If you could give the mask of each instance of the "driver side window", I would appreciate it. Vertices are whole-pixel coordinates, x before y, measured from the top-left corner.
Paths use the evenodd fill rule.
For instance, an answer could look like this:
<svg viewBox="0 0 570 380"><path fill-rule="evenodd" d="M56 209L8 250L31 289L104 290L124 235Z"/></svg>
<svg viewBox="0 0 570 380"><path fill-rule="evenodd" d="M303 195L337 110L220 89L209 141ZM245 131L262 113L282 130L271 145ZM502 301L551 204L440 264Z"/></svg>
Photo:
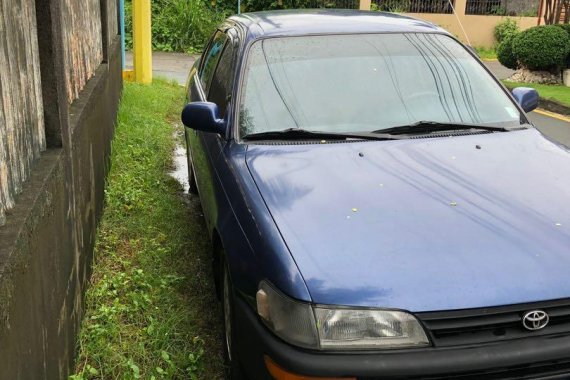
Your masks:
<svg viewBox="0 0 570 380"><path fill-rule="evenodd" d="M208 93L207 100L218 105L220 118L225 118L228 106L231 98L235 68L234 62L235 50L233 41L229 39L221 55L216 69L210 84Z"/></svg>
<svg viewBox="0 0 570 380"><path fill-rule="evenodd" d="M207 94L209 89L210 83L221 54L227 39L227 37L223 32L217 31L213 38L211 43L206 51L203 56L203 62L200 74L200 79L203 90Z"/></svg>

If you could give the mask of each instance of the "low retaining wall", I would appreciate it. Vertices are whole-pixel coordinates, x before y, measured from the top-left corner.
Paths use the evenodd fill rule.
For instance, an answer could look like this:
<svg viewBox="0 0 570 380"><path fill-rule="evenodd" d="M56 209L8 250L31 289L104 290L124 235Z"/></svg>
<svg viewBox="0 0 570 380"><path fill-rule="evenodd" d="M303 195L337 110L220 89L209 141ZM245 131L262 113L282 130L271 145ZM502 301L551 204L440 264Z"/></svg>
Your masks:
<svg viewBox="0 0 570 380"><path fill-rule="evenodd" d="M504 21L506 17L502 16L464 15L457 10L457 17L453 14L406 13L406 15L431 22L445 29L454 35L465 44L470 43L470 46L491 48L495 43L493 34L495 26ZM517 22L521 30L524 30L537 25L537 17L511 17L510 18ZM465 30L464 34L459 23L458 18L461 22ZM465 37L466 32L469 42Z"/></svg>
<svg viewBox="0 0 570 380"><path fill-rule="evenodd" d="M48 149L34 164L30 177L9 216L5 225L0 228L0 379L66 379L74 360L77 336L82 315L84 289L89 277L97 222L102 212L105 178L108 171L111 143L122 86L120 44L118 36L114 35L108 49L108 56L69 108L68 129L61 149Z"/></svg>

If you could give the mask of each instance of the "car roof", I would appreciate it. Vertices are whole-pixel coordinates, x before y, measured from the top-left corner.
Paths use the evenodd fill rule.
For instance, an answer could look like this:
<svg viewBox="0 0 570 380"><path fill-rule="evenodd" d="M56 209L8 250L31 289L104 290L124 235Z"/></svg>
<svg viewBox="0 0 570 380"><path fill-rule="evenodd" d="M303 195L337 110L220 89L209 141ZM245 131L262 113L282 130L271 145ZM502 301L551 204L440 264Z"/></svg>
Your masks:
<svg viewBox="0 0 570 380"><path fill-rule="evenodd" d="M351 10L312 9L314 10L288 10L253 12L232 16L230 20L243 26L247 31L248 37L281 36L288 36L312 34L338 34L361 33L401 33L405 32L418 33L431 33L436 32L448 34L441 28L429 22L402 15L382 12Z"/></svg>

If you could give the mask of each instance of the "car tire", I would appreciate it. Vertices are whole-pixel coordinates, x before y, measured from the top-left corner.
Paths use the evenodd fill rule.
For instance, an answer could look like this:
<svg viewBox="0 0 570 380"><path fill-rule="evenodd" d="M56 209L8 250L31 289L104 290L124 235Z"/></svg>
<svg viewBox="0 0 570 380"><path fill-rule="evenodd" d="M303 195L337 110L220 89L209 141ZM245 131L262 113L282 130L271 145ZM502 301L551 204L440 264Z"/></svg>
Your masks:
<svg viewBox="0 0 570 380"><path fill-rule="evenodd" d="M247 379L244 375L238 359L237 360L236 337L234 326L234 310L235 294L228 268L227 262L224 260L222 263L221 283L222 287L221 295L222 307L224 340L223 344L224 348L224 355L226 367L226 379L231 380L243 380Z"/></svg>
<svg viewBox="0 0 570 380"><path fill-rule="evenodd" d="M198 194L198 191L195 177L194 172L192 165L192 161L190 157L190 151L187 134L188 133L185 129L186 148L186 152L188 169L188 174L189 192L192 194Z"/></svg>

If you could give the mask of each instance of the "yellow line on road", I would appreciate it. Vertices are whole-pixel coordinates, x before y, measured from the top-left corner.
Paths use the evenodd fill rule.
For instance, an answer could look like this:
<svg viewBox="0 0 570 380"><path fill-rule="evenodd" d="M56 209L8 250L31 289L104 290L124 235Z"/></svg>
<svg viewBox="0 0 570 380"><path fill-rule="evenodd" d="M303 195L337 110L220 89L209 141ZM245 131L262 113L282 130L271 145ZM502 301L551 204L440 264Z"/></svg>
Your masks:
<svg viewBox="0 0 570 380"><path fill-rule="evenodd" d="M537 109L533 112L535 112L542 115L550 117L566 122L570 123L570 117L569 117L555 113L541 109Z"/></svg>

